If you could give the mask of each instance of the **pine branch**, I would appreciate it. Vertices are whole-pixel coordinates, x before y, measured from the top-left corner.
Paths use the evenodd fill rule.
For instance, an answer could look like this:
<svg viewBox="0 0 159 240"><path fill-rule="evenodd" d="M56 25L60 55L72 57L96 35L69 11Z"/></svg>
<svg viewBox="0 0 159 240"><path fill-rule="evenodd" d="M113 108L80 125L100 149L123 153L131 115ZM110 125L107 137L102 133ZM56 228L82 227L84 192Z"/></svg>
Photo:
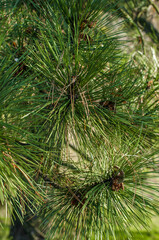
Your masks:
<svg viewBox="0 0 159 240"><path fill-rule="evenodd" d="M50 180L48 176L44 174L40 171L38 171L38 175L47 183L49 183L49 185L50 185L56 189L63 190L61 189L65 189L64 188L54 182Z"/></svg>
<svg viewBox="0 0 159 240"><path fill-rule="evenodd" d="M149 4L153 6L157 13L159 14L159 10L157 6L152 0L148 0Z"/></svg>
<svg viewBox="0 0 159 240"><path fill-rule="evenodd" d="M131 14L127 14L129 13L125 11L126 10L121 9L120 10L125 17L132 23L138 32L141 39L142 49L142 50L145 55L145 51L144 42L143 36L140 29L133 19L130 15Z"/></svg>
<svg viewBox="0 0 159 240"><path fill-rule="evenodd" d="M158 186L150 183L154 175L158 173L158 161L154 152L157 135L156 125L158 113L158 107L154 99L156 87L152 92L147 89L148 84L138 60L138 67L129 62L128 58L123 54L123 40L118 24L118 17L114 15L114 5L102 0L74 1L68 0L46 1L44 4L41 0L17 1L10 2L5 0L5 10L9 16L6 27L4 26L6 37L1 40L0 71L0 101L1 105L0 116L0 142L1 146L0 159L0 199L2 203L6 202L15 208L18 216L25 215L24 205L28 203L29 208L39 209L37 214L42 218L42 224L48 234L48 239L59 238L66 239L91 238L92 234L105 239L112 235L116 236L118 230L128 233L131 225L138 227L147 225L146 219L151 211L158 212ZM121 13L134 25L140 35L143 35L126 12ZM144 52L144 41L142 47Z"/></svg>

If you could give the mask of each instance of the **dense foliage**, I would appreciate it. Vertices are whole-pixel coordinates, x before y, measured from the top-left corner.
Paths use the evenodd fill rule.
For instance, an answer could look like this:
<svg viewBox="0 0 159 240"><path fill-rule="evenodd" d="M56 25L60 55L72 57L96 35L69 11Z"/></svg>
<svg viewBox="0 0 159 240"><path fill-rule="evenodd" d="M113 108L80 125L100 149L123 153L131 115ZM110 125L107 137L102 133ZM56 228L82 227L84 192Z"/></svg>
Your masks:
<svg viewBox="0 0 159 240"><path fill-rule="evenodd" d="M124 234L131 238L130 230L133 225L138 229L142 226L147 227L148 220L154 212L158 214L158 185L154 180L158 173L158 100L158 74L154 74L145 67L149 60L140 51L131 58L123 50L126 46L125 34L121 30L122 23L119 17L127 10L126 17L131 15L127 6L104 0L66 0L42 1L38 0L20 1L9 1L3 0L1 4L0 61L0 99L1 103L0 116L0 142L1 146L0 161L0 200L2 205L6 205L14 217L18 216L22 222L25 215L38 216L41 220L41 228L45 234L45 239L90 239L94 237L104 239L115 239ZM137 24L131 17L131 22L138 28ZM141 58L144 61L139 64Z"/></svg>

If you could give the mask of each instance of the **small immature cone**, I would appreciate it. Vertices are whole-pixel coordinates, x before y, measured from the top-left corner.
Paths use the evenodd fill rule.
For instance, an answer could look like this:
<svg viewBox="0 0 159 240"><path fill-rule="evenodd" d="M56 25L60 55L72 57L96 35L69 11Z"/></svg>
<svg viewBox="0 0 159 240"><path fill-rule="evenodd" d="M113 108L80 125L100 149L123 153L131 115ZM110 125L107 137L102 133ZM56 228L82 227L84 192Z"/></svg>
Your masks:
<svg viewBox="0 0 159 240"><path fill-rule="evenodd" d="M123 183L125 175L123 171L117 166L114 166L114 171L112 175L112 185L111 187L113 191L119 191L120 189L124 190L124 185Z"/></svg>

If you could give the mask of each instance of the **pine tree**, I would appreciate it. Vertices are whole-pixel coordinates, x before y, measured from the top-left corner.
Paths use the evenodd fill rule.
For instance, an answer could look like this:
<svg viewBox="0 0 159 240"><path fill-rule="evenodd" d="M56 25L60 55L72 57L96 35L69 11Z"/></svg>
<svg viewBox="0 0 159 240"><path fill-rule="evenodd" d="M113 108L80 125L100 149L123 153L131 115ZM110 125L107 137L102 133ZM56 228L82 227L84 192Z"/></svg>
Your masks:
<svg viewBox="0 0 159 240"><path fill-rule="evenodd" d="M117 239L125 234L131 239L131 226L138 229L142 226L147 227L149 219L154 212L158 214L158 185L152 180L157 176L158 170L157 147L157 139L158 105L155 96L158 86L152 89L147 89L147 81L143 77L141 69L134 64L126 55L123 50L126 46L117 16L115 3L104 0L58 0L50 1L30 0L26 2L20 1L2 1L1 6L2 17L1 46L0 62L1 66L0 76L1 82L0 94L1 106L1 119L0 140L1 144L0 163L0 198L2 205L6 204L22 221L27 211L41 218L41 226L46 235L46 239L95 239Z"/></svg>

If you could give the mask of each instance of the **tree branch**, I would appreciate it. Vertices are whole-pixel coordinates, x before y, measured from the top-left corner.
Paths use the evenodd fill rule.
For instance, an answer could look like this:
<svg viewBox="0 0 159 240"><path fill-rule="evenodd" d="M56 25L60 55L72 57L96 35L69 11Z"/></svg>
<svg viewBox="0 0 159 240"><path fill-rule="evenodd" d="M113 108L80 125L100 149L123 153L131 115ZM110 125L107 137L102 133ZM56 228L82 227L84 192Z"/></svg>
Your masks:
<svg viewBox="0 0 159 240"><path fill-rule="evenodd" d="M148 1L154 8L159 15L159 10L157 6L152 0L148 0Z"/></svg>

